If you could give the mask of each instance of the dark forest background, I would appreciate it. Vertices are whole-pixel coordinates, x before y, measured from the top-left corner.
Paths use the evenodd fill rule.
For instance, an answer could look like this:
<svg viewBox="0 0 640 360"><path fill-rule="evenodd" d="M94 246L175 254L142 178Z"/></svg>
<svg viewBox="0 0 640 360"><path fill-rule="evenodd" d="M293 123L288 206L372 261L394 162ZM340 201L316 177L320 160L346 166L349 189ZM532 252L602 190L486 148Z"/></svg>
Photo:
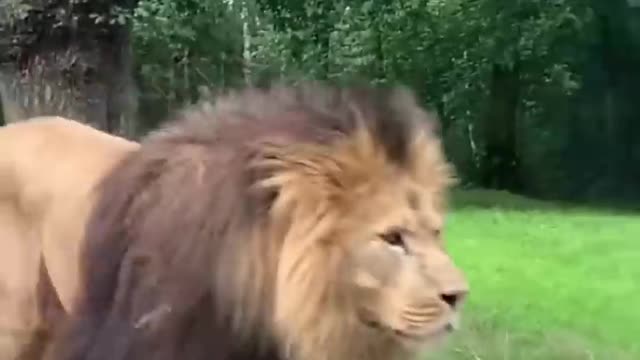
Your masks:
<svg viewBox="0 0 640 360"><path fill-rule="evenodd" d="M379 83L404 83L416 91L425 105L439 114L448 154L466 186L500 189L545 198L579 201L612 201L631 204L640 202L640 99L636 93L640 79L640 1L620 0L183 0L4 0L0 1L0 88L3 122L17 121L29 116L57 114L88 122L101 129L135 139L163 121L175 109L199 99L206 92L274 80L327 79L339 82L357 78Z"/></svg>

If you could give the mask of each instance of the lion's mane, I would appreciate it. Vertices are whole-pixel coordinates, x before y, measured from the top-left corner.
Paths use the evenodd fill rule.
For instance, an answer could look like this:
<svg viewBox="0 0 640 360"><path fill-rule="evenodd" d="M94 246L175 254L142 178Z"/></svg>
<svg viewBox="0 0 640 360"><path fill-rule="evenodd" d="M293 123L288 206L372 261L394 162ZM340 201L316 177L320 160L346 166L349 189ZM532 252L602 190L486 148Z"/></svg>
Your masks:
<svg viewBox="0 0 640 360"><path fill-rule="evenodd" d="M327 309L326 296L330 296L335 280L328 277L339 263L320 263L307 249L302 241L328 224L326 219L317 224L313 209L295 205L297 196L309 196L303 200L323 208L323 198L332 196L314 176L323 173L328 184L347 189L365 179L374 166L408 167L416 138L439 147L431 129L433 124L408 92L399 89L337 88L314 84L291 87L277 85L268 89L247 89L220 97L214 104L205 103L181 113L177 119L143 139L140 150L127 157L102 181L96 206L88 225L82 271L84 293L73 317L48 354L51 360L213 359L250 360L309 360L298 356L318 349L317 359L351 360L345 349L366 344L367 351L357 357L364 359L395 357L393 343L372 338L368 333L339 333L344 320ZM353 146L354 141L367 150L350 161L353 177L330 176L342 166L325 153L329 149ZM435 187L444 187L450 178L450 169L436 151L428 164ZM293 278L285 279L280 266L306 268ZM297 322L298 334L283 333L281 322ZM294 232L301 240L285 249L284 241ZM289 170L294 166L309 177L295 178Z"/></svg>

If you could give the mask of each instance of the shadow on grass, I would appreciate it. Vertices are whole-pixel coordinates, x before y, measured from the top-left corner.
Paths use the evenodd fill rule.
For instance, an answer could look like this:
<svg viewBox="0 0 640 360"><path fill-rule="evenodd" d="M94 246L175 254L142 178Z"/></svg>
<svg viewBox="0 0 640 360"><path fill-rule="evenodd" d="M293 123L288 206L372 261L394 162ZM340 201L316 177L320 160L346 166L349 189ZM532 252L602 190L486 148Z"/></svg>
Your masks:
<svg viewBox="0 0 640 360"><path fill-rule="evenodd" d="M580 213L606 213L624 215L636 215L640 214L640 204L606 204L602 203L596 204L591 204L573 203L562 201L541 200L528 197L503 191L484 189L467 189L455 188L451 194L451 204L454 209L496 209L520 211L546 211Z"/></svg>

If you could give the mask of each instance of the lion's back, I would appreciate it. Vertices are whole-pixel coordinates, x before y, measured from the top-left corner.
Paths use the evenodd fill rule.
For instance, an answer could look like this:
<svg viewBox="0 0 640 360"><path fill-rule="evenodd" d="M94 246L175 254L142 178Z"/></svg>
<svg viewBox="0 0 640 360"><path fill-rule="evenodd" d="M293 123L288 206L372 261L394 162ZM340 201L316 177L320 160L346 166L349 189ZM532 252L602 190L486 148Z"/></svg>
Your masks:
<svg viewBox="0 0 640 360"><path fill-rule="evenodd" d="M126 153L138 148L137 143L103 132L81 123L60 117L36 117L23 122L10 124L0 129L0 194L6 196L20 193L24 196L41 194L49 192L47 188L55 187L60 190L64 189L76 193L92 182L109 168Z"/></svg>

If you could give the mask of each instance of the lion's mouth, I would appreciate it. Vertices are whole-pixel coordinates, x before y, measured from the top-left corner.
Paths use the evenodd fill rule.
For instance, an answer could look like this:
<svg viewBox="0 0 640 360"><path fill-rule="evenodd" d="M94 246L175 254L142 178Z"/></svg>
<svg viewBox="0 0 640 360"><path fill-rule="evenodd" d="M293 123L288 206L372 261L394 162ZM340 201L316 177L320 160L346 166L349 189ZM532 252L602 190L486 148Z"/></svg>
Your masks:
<svg viewBox="0 0 640 360"><path fill-rule="evenodd" d="M410 347L420 347L427 344L436 344L448 337L452 333L459 329L459 316L457 313L453 313L445 316L433 323L424 327L406 330L402 329L393 329L392 332L394 337L401 342Z"/></svg>
<svg viewBox="0 0 640 360"><path fill-rule="evenodd" d="M417 331L408 331L391 327L363 314L359 314L359 319L361 323L371 330L388 334L407 346L412 347L418 347L425 343L444 338L448 335L458 330L459 320L457 314L442 319L440 323L434 326L430 326L429 329L424 329Z"/></svg>
<svg viewBox="0 0 640 360"><path fill-rule="evenodd" d="M445 325L432 328L430 331L418 332L410 332L397 329L393 330L393 334L400 339L414 343L418 343L426 341L432 338L437 338L446 335L455 331L455 326L447 322Z"/></svg>
<svg viewBox="0 0 640 360"><path fill-rule="evenodd" d="M420 331L414 332L396 329L364 316L360 316L360 321L367 327L373 330L389 333L394 337L404 343L416 345L426 342L432 339L440 338L444 337L458 329L458 316L453 316L446 320L440 325L432 327L427 331Z"/></svg>

